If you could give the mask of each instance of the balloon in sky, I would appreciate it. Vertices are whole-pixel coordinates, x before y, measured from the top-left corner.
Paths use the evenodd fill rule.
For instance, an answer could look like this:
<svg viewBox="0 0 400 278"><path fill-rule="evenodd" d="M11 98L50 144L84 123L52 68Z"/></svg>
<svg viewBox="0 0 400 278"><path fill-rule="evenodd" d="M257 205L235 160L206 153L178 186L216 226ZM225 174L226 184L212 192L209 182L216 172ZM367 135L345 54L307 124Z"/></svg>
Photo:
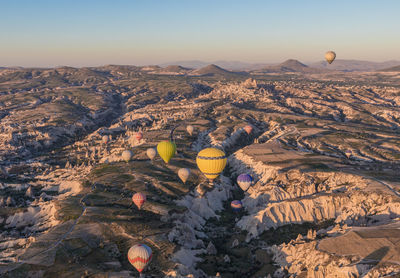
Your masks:
<svg viewBox="0 0 400 278"><path fill-rule="evenodd" d="M102 138L102 142L106 144L110 141L110 136L108 135L103 135Z"/></svg>
<svg viewBox="0 0 400 278"><path fill-rule="evenodd" d="M198 167L203 174L212 182L216 178L217 178L224 169L226 165L227 161L226 155L223 151L216 148L205 148L199 152L196 158L196 162Z"/></svg>
<svg viewBox="0 0 400 278"><path fill-rule="evenodd" d="M178 174L179 178L184 182L182 183L186 183L186 182L190 174L190 170L187 168L182 168L178 170Z"/></svg>
<svg viewBox="0 0 400 278"><path fill-rule="evenodd" d="M352 151L350 150L346 150L345 154L347 158L350 158L352 155Z"/></svg>
<svg viewBox="0 0 400 278"><path fill-rule="evenodd" d="M327 51L329 52L326 52L325 57L326 61L330 64L335 60L336 56L335 52L331 51Z"/></svg>
<svg viewBox="0 0 400 278"><path fill-rule="evenodd" d="M129 162L131 159L133 155L132 151L128 150L124 150L122 153L122 155L121 155L123 160L126 160L124 161Z"/></svg>
<svg viewBox="0 0 400 278"><path fill-rule="evenodd" d="M186 129L190 136L192 136L194 129L195 128L191 125L188 125L186 128Z"/></svg>
<svg viewBox="0 0 400 278"><path fill-rule="evenodd" d="M146 200L146 195L142 193L138 192L139 193L135 193L132 197L132 200L134 203L138 208L139 209L141 209L142 206Z"/></svg>
<svg viewBox="0 0 400 278"><path fill-rule="evenodd" d="M152 258L152 252L151 248L144 244L136 244L129 249L128 254L128 259L131 264L137 269L137 271L141 273L146 267L150 262Z"/></svg>
<svg viewBox="0 0 400 278"><path fill-rule="evenodd" d="M135 138L138 142L139 141L143 138L143 136L142 132L136 132L135 134Z"/></svg>
<svg viewBox="0 0 400 278"><path fill-rule="evenodd" d="M251 186L253 179L249 174L242 174L238 176L237 181L238 184L240 188L244 191L245 191Z"/></svg>
<svg viewBox="0 0 400 278"><path fill-rule="evenodd" d="M176 150L176 144L170 141L161 141L157 146L157 151L160 156L164 161L164 162L168 164L170 160L175 154Z"/></svg>
<svg viewBox="0 0 400 278"><path fill-rule="evenodd" d="M248 125L244 127L244 130L248 133L246 134L250 134L252 132L253 128L251 125Z"/></svg>
<svg viewBox="0 0 400 278"><path fill-rule="evenodd" d="M157 153L156 149L152 148L148 148L146 152L147 156L151 159L149 160L153 160L155 157Z"/></svg>
<svg viewBox="0 0 400 278"><path fill-rule="evenodd" d="M238 212L242 209L242 202L239 200L235 200L231 202L231 207L233 211Z"/></svg>

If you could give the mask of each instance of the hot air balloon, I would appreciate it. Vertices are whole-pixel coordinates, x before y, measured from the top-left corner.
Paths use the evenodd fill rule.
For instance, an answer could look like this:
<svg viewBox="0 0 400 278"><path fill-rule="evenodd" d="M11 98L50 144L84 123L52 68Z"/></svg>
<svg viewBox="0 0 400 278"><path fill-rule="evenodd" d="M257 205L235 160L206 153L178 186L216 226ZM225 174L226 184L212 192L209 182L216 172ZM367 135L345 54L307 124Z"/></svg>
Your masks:
<svg viewBox="0 0 400 278"><path fill-rule="evenodd" d="M161 141L157 146L157 151L160 156L164 161L164 162L168 164L171 158L175 155L176 149L176 144L171 141Z"/></svg>
<svg viewBox="0 0 400 278"><path fill-rule="evenodd" d="M252 132L253 128L251 125L248 125L244 127L244 130L248 133L246 134L250 134Z"/></svg>
<svg viewBox="0 0 400 278"><path fill-rule="evenodd" d="M186 182L190 174L190 170L187 168L182 168L178 170L178 174L179 178L184 182L182 183L186 183Z"/></svg>
<svg viewBox="0 0 400 278"><path fill-rule="evenodd" d="M148 148L146 152L147 156L151 159L149 160L153 160L155 157L157 153L156 149L152 148Z"/></svg>
<svg viewBox="0 0 400 278"><path fill-rule="evenodd" d="M186 128L186 129L190 136L192 136L194 129L195 128L191 125L188 125Z"/></svg>
<svg viewBox="0 0 400 278"><path fill-rule="evenodd" d="M238 212L241 211L242 207L242 202L239 200L235 200L231 202L231 207L234 212Z"/></svg>
<svg viewBox="0 0 400 278"><path fill-rule="evenodd" d="M331 51L327 51L329 52L326 52L325 57L326 61L330 64L335 60L336 56L335 52Z"/></svg>
<svg viewBox="0 0 400 278"><path fill-rule="evenodd" d="M218 177L219 175L224 169L226 165L227 161L226 155L223 151L216 148L207 148L200 151L196 157L196 161L197 165L200 170L210 181L212 183L214 179Z"/></svg>
<svg viewBox="0 0 400 278"><path fill-rule="evenodd" d="M144 244L136 244L129 249L128 254L128 259L130 263L134 266L139 273L141 273L146 267L150 262L152 258L152 252L151 248Z"/></svg>
<svg viewBox="0 0 400 278"><path fill-rule="evenodd" d="M146 200L146 195L142 193L138 192L139 193L135 193L132 197L132 201L134 202L134 204L138 207L139 211Z"/></svg>
<svg viewBox="0 0 400 278"><path fill-rule="evenodd" d="M108 135L103 135L102 137L102 141L105 145L106 144L110 141L110 136Z"/></svg>
<svg viewBox="0 0 400 278"><path fill-rule="evenodd" d="M121 155L123 160L126 160L124 161L129 162L131 159L133 155L132 151L128 150L124 150Z"/></svg>
<svg viewBox="0 0 400 278"><path fill-rule="evenodd" d="M350 158L352 155L352 151L350 150L346 150L345 154L347 158Z"/></svg>
<svg viewBox="0 0 400 278"><path fill-rule="evenodd" d="M242 174L238 176L237 181L237 182L239 186L243 191L247 191L247 189L251 186L253 179L249 174Z"/></svg>
<svg viewBox="0 0 400 278"><path fill-rule="evenodd" d="M135 139L139 142L143 137L143 136L142 132L136 132L135 135Z"/></svg>

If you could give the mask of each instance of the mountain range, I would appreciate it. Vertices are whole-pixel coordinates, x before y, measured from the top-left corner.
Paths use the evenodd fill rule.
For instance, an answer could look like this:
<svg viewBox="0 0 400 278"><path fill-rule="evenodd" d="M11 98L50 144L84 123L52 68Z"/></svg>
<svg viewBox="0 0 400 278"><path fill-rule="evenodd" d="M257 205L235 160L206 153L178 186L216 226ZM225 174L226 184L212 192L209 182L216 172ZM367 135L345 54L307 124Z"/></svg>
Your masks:
<svg viewBox="0 0 400 278"><path fill-rule="evenodd" d="M393 60L382 62L377 62L357 60L336 59L331 65L324 61L300 63L305 66L316 69L325 69L339 71L376 71L396 66L400 66L400 61ZM262 69L271 70L278 69L283 63L251 63L236 61L224 61L206 62L198 60L190 60L186 61L177 61L169 63L160 64L161 67L165 67L171 65L179 65L183 67L197 69L213 64L217 66L228 70L239 71L264 70ZM295 65L296 69L300 69L299 65ZM292 59L290 59L285 62L289 61L296 61ZM289 67L294 66L289 63Z"/></svg>

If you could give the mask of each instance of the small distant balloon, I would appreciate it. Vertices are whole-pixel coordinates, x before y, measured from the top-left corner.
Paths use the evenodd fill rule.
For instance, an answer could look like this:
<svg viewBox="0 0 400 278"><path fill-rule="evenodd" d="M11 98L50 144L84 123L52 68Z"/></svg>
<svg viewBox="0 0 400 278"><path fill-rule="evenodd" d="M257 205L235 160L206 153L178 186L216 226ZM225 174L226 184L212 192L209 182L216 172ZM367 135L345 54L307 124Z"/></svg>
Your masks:
<svg viewBox="0 0 400 278"><path fill-rule="evenodd" d="M239 200L235 200L231 202L231 207L234 212L238 212L241 211L242 207L242 202Z"/></svg>
<svg viewBox="0 0 400 278"><path fill-rule="evenodd" d="M108 135L103 135L102 137L102 141L105 145L106 144L110 141L110 136Z"/></svg>
<svg viewBox="0 0 400 278"><path fill-rule="evenodd" d="M239 186L243 191L247 191L248 189L251 185L253 181L253 178L248 174L242 174L238 176L237 181L237 182Z"/></svg>
<svg viewBox="0 0 400 278"><path fill-rule="evenodd" d="M156 149L152 148L148 148L146 152L147 156L151 159L149 160L153 160L155 157L157 153Z"/></svg>
<svg viewBox="0 0 400 278"><path fill-rule="evenodd" d="M330 64L334 61L336 57L336 53L332 51L328 51L327 53L326 51L325 57L326 61Z"/></svg>
<svg viewBox="0 0 400 278"><path fill-rule="evenodd" d="M253 128L251 125L246 125L244 128L244 130L248 133L246 134L250 134L252 132Z"/></svg>
<svg viewBox="0 0 400 278"><path fill-rule="evenodd" d="M142 132L136 132L135 134L135 138L138 142L139 141L143 138L143 136Z"/></svg>
<svg viewBox="0 0 400 278"><path fill-rule="evenodd" d="M190 169L186 168L182 168L178 170L178 175L180 179L181 179L183 183L186 183L187 180L190 175Z"/></svg>
<svg viewBox="0 0 400 278"><path fill-rule="evenodd" d="M147 266L150 262L152 258L152 252L151 248L144 244L136 244L129 249L128 254L128 259L130 263L134 266L139 273L141 273Z"/></svg>
<svg viewBox="0 0 400 278"><path fill-rule="evenodd" d="M352 151L350 150L346 150L345 154L347 158L350 158L352 155Z"/></svg>
<svg viewBox="0 0 400 278"><path fill-rule="evenodd" d="M146 200L146 195L142 193L138 192L139 193L135 193L132 197L132 199L133 203L138 207L139 211L145 202Z"/></svg>
<svg viewBox="0 0 400 278"><path fill-rule="evenodd" d="M124 161L129 162L131 159L133 155L132 151L128 150L124 150L122 153L122 155L121 155L123 160L126 160Z"/></svg>
<svg viewBox="0 0 400 278"><path fill-rule="evenodd" d="M191 125L188 125L186 128L186 129L190 136L192 136L194 129L195 128Z"/></svg>

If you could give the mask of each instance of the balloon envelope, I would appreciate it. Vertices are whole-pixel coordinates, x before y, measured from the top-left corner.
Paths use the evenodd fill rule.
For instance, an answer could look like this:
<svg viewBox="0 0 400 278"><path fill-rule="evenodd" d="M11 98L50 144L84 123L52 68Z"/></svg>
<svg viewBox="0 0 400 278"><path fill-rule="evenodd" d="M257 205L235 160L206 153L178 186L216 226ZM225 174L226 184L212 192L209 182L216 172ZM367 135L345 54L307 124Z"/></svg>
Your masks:
<svg viewBox="0 0 400 278"><path fill-rule="evenodd" d="M244 127L244 130L248 133L246 134L250 134L252 132L253 128L251 125L248 125Z"/></svg>
<svg viewBox="0 0 400 278"><path fill-rule="evenodd" d="M211 181L218 177L220 173L224 170L227 160L225 153L221 150L214 148L208 148L201 150L198 154L196 158L196 162L198 167L203 174Z"/></svg>
<svg viewBox="0 0 400 278"><path fill-rule="evenodd" d="M194 129L195 128L191 125L188 125L186 129L190 136L191 134L192 136Z"/></svg>
<svg viewBox="0 0 400 278"><path fill-rule="evenodd" d="M164 162L168 164L170 160L175 154L176 150L176 144L170 141L161 141L157 146L157 151L160 156L164 161Z"/></svg>
<svg viewBox="0 0 400 278"><path fill-rule="evenodd" d="M182 168L178 170L178 174L179 178L184 182L182 183L185 183L190 175L190 170L187 168Z"/></svg>
<svg viewBox="0 0 400 278"><path fill-rule="evenodd" d="M142 193L138 192L139 193L135 193L132 197L132 200L134 203L138 208L139 209L141 209L142 206L146 200L146 195Z"/></svg>
<svg viewBox="0 0 400 278"><path fill-rule="evenodd" d="M325 57L326 61L330 64L335 60L336 56L335 52L331 51L327 51L329 52L326 52Z"/></svg>
<svg viewBox="0 0 400 278"><path fill-rule="evenodd" d="M231 202L231 206L233 211L237 212L241 210L242 208L242 202L239 200L235 200Z"/></svg>
<svg viewBox="0 0 400 278"><path fill-rule="evenodd" d="M109 135L103 135L102 138L102 142L106 144L110 141L110 139Z"/></svg>
<svg viewBox="0 0 400 278"><path fill-rule="evenodd" d="M135 139L138 141L140 141L143 137L143 136L142 132L137 132L135 135Z"/></svg>
<svg viewBox="0 0 400 278"><path fill-rule="evenodd" d="M156 149L152 148L148 148L146 152L147 156L151 159L149 160L153 160L155 157L157 153Z"/></svg>
<svg viewBox="0 0 400 278"><path fill-rule="evenodd" d="M152 258L152 252L151 248L144 244L136 244L129 249L128 254L128 259L131 264L141 273L146 267L150 262Z"/></svg>
<svg viewBox="0 0 400 278"><path fill-rule="evenodd" d="M132 151L128 150L124 150L122 153L122 155L121 155L123 160L127 161L126 162L130 161L133 155Z"/></svg>
<svg viewBox="0 0 400 278"><path fill-rule="evenodd" d="M347 150L345 153L346 157L349 158L351 157L352 153L352 151L351 150Z"/></svg>
<svg viewBox="0 0 400 278"><path fill-rule="evenodd" d="M253 179L249 174L242 174L238 176L237 181L238 184L240 188L244 191L245 191L251 186Z"/></svg>

